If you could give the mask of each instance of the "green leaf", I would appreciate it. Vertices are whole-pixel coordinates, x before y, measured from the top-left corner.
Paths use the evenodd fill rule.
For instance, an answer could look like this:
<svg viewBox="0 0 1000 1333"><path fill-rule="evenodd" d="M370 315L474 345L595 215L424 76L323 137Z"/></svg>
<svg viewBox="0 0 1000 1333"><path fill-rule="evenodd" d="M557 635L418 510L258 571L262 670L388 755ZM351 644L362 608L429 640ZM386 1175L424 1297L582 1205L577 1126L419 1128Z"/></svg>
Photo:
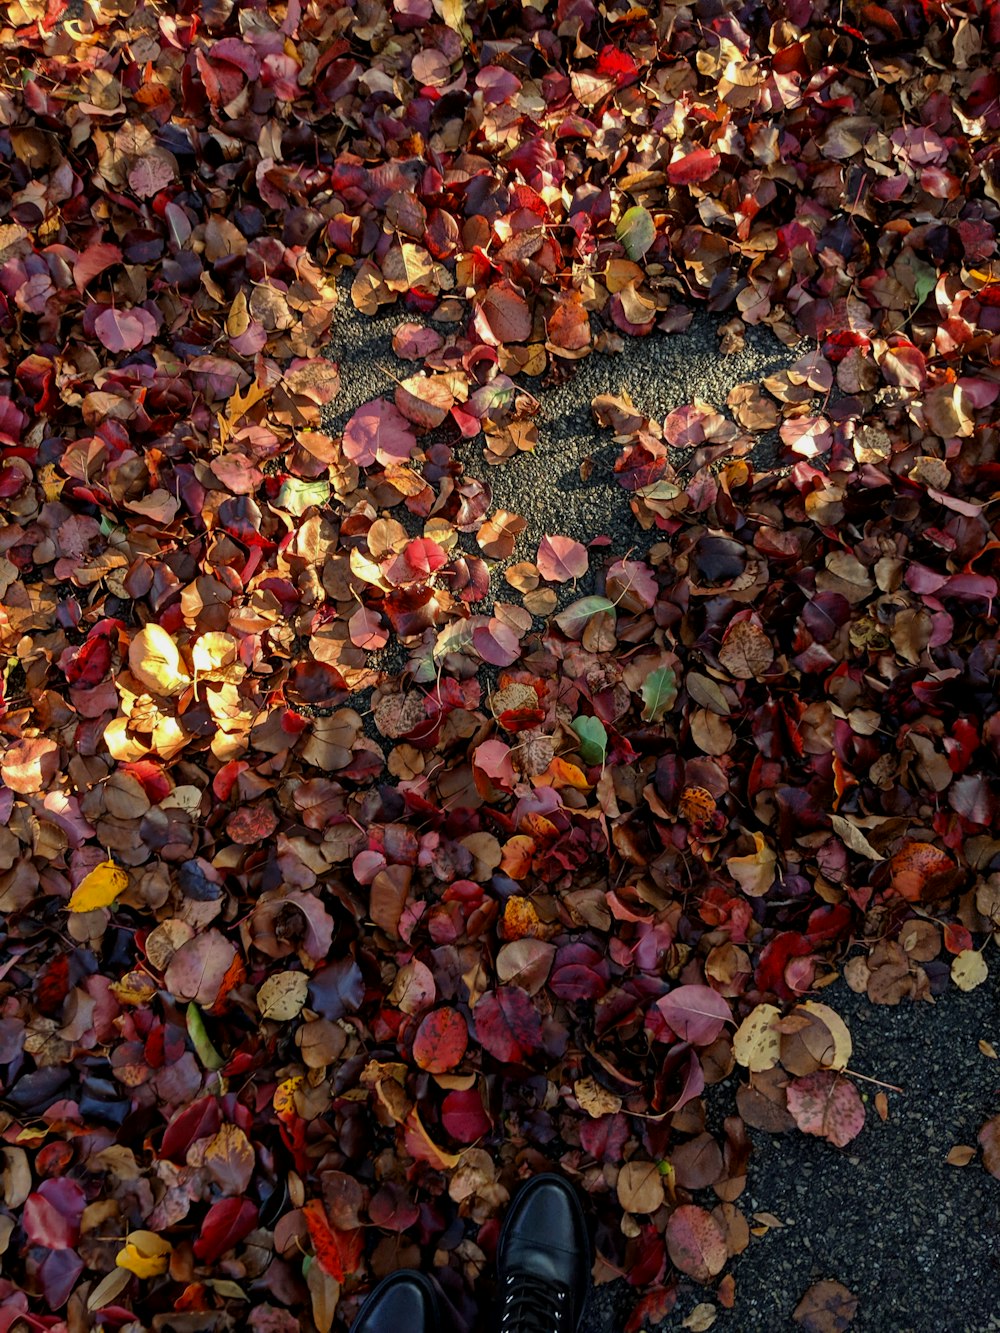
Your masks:
<svg viewBox="0 0 1000 1333"><path fill-rule="evenodd" d="M580 716L570 724L580 740L580 754L586 764L605 763L608 741L606 729L597 717Z"/></svg>
<svg viewBox="0 0 1000 1333"><path fill-rule="evenodd" d="M644 703L642 714L643 721L656 722L661 721L666 711L673 707L677 696L676 674L670 667L660 667L652 672L642 684L641 692Z"/></svg>
<svg viewBox="0 0 1000 1333"><path fill-rule="evenodd" d="M329 500L331 491L330 484L322 481L308 482L295 478L288 478L282 485L274 503L275 507L298 517L302 516L308 509L325 505Z"/></svg>
<svg viewBox="0 0 1000 1333"><path fill-rule="evenodd" d="M629 258L634 261L641 259L653 244L656 234L654 221L650 213L644 207L636 205L630 208L623 214L616 227L616 237L622 243Z"/></svg>
<svg viewBox="0 0 1000 1333"><path fill-rule="evenodd" d="M938 276L937 272L932 266L915 262L912 266L916 275L915 282L916 305L919 307L933 291L936 285Z"/></svg>
<svg viewBox="0 0 1000 1333"><path fill-rule="evenodd" d="M197 1004L192 1002L187 1007L186 1015L187 1029L196 1052L204 1068L213 1071L220 1069L227 1061L216 1051L209 1037L201 1011Z"/></svg>
<svg viewBox="0 0 1000 1333"><path fill-rule="evenodd" d="M605 596L591 595L576 600L554 617L556 623L569 638L578 639L582 634L588 621L594 616L602 612L615 610L615 603Z"/></svg>

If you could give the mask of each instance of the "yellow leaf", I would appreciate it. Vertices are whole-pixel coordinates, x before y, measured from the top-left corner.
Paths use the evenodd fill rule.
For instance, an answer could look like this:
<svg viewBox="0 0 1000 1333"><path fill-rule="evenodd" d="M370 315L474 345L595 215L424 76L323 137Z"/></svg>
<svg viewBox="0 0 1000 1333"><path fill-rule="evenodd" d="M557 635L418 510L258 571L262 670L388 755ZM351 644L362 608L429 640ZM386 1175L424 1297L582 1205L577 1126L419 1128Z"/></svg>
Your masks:
<svg viewBox="0 0 1000 1333"><path fill-rule="evenodd" d="M988 967L982 956L978 951L971 949L965 949L955 956L951 965L951 973L952 979L958 988L963 991L971 991L980 985L988 977Z"/></svg>
<svg viewBox="0 0 1000 1333"><path fill-rule="evenodd" d="M847 1068L852 1052L852 1040L849 1030L841 1017L833 1010L825 1005L811 1001L807 1001L796 1007L807 1012L817 1019L829 1032L831 1039L831 1047L827 1050L823 1067L838 1070Z"/></svg>
<svg viewBox="0 0 1000 1333"><path fill-rule="evenodd" d="M250 317L245 293L241 291L237 295L230 308L226 321L226 331L230 338L238 337L245 333L250 324Z"/></svg>
<svg viewBox="0 0 1000 1333"><path fill-rule="evenodd" d="M271 390L271 385L260 385L255 379L242 396L238 389L227 402L227 419L230 424L234 424L257 403L267 396Z"/></svg>
<svg viewBox="0 0 1000 1333"><path fill-rule="evenodd" d="M775 880L777 859L773 850L768 846L764 837L756 831L753 835L756 848L755 852L748 855L727 858L726 865L731 875L739 884L744 893L751 897L760 897L767 893Z"/></svg>
<svg viewBox="0 0 1000 1333"><path fill-rule="evenodd" d="M116 1258L117 1267L126 1269L142 1279L162 1275L167 1269L172 1251L171 1244L151 1231L140 1230L131 1232L125 1245Z"/></svg>
<svg viewBox="0 0 1000 1333"><path fill-rule="evenodd" d="M169 634L158 625L149 623L131 641L129 649L129 670L146 689L155 694L167 697L179 694L190 684L190 680L182 665L179 651Z"/></svg>
<svg viewBox="0 0 1000 1333"><path fill-rule="evenodd" d="M309 980L306 974L297 972L286 972L275 974L266 979L257 993L257 1003L262 1018L278 1021L288 1021L295 1018L300 1012L307 998Z"/></svg>
<svg viewBox="0 0 1000 1333"><path fill-rule="evenodd" d="M459 35L467 42L471 39L472 33L466 20L464 0L433 0L434 8L445 24Z"/></svg>
<svg viewBox="0 0 1000 1333"><path fill-rule="evenodd" d="M276 1087L272 1100L273 1109L279 1117L297 1114L297 1107L295 1095L303 1085L303 1077L299 1075L285 1080Z"/></svg>
<svg viewBox="0 0 1000 1333"><path fill-rule="evenodd" d="M67 909L74 913L90 911L95 909L110 906L128 885L128 873L110 861L104 861L85 876L71 896Z"/></svg>
<svg viewBox="0 0 1000 1333"><path fill-rule="evenodd" d="M780 1035L772 1025L780 1016L780 1012L774 1005L762 1004L755 1007L739 1026L733 1037L733 1053L739 1063L754 1072L760 1072L773 1068L778 1062L780 1051Z"/></svg>

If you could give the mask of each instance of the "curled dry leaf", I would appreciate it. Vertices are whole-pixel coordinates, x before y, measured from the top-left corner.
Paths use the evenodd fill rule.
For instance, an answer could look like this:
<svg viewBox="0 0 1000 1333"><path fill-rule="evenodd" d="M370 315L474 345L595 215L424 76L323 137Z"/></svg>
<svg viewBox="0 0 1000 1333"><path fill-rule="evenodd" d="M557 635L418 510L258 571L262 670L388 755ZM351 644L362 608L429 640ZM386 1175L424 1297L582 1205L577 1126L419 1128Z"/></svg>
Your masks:
<svg viewBox="0 0 1000 1333"><path fill-rule="evenodd" d="M116 1265L143 1279L147 1279L159 1276L167 1270L172 1249L171 1243L150 1231L142 1229L130 1232L124 1246L116 1255Z"/></svg>

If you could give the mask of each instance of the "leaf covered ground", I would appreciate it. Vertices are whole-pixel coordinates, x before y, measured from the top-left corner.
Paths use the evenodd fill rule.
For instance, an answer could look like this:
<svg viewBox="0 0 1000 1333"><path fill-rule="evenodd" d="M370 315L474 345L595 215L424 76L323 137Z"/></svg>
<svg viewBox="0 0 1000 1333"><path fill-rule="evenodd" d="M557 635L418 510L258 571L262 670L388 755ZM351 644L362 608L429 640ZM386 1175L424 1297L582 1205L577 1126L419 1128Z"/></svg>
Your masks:
<svg viewBox="0 0 1000 1333"><path fill-rule="evenodd" d="M0 633L5 661L0 717L0 1104L4 1328L226 1329L308 1333L346 1326L373 1280L403 1263L432 1267L466 1327L487 1287L501 1212L520 1178L555 1165L591 1195L601 1282L624 1275L636 1293L629 1329L669 1315L682 1287L705 1289L691 1328L740 1300L728 1263L750 1243L748 1127L813 1136L840 1152L891 1102L852 1073L852 1035L823 990L838 975L876 1004L912 1004L988 984L1000 909L996 604L1000 271L997 255L1000 8L923 3L642 6L415 0L346 4L84 4L2 4L0 111ZM635 535L565 529L555 502L543 527L495 501L493 483L538 448L541 396L632 339L683 334L707 311L723 358L764 326L788 349L785 367L651 419L622 386L592 399L594 454L571 460L583 483L606 460ZM399 313L383 387L333 426L347 365L326 354L339 298L363 316ZM794 1318L808 1330L847 1326L858 1300L828 1280L803 1295ZM1000 1176L1000 1114L967 1147L972 1168ZM721 1124L709 1123L704 1092L738 1072L739 1092Z"/></svg>

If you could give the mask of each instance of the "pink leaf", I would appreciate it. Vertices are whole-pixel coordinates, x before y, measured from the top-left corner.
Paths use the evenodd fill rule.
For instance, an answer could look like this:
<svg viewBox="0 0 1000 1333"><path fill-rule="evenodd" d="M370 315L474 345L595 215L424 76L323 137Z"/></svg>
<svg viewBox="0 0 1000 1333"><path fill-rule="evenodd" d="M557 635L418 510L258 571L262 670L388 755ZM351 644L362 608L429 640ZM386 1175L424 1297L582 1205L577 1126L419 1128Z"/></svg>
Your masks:
<svg viewBox="0 0 1000 1333"><path fill-rule="evenodd" d="M820 415L793 419L782 424L779 433L783 441L795 453L807 458L814 457L829 450L832 444L832 435L829 421Z"/></svg>
<svg viewBox="0 0 1000 1333"><path fill-rule="evenodd" d="M831 1070L825 1070L793 1080L787 1086L788 1110L801 1130L806 1133L826 1138L836 1146L843 1147L859 1134L865 1123L865 1110L859 1094L854 1085Z"/></svg>
<svg viewBox="0 0 1000 1333"><path fill-rule="evenodd" d="M347 422L343 438L344 454L361 468L371 466L377 461L384 465L406 461L417 441L408 423L392 402L380 397L362 405Z"/></svg>
<svg viewBox="0 0 1000 1333"><path fill-rule="evenodd" d="M128 172L128 182L131 190L138 198L151 198L172 184L175 179L175 172L168 157L158 154L145 154L134 162Z"/></svg>
<svg viewBox="0 0 1000 1333"><path fill-rule="evenodd" d="M583 576L588 570L588 555L585 547L580 543L566 536L558 535L544 536L539 545L537 563L538 568L543 577L549 581L562 583Z"/></svg>
<svg viewBox="0 0 1000 1333"><path fill-rule="evenodd" d="M512 790L516 777L511 758L511 748L502 741L494 739L481 743L474 752L473 759L474 765L495 783L506 790Z"/></svg>
<svg viewBox="0 0 1000 1333"><path fill-rule="evenodd" d="M725 1237L715 1217L706 1210L695 1205L682 1205L672 1212L667 1222L665 1237L669 1256L675 1267L698 1282L707 1282L720 1273L729 1255Z"/></svg>
<svg viewBox="0 0 1000 1333"><path fill-rule="evenodd" d="M520 654L520 642L515 632L495 617L491 617L487 625L477 627L473 632L473 644L476 651L484 661L497 666L507 666L513 664Z"/></svg>
<svg viewBox="0 0 1000 1333"><path fill-rule="evenodd" d="M351 640L355 646L373 652L384 647L388 639L388 633L379 614L371 609L362 607L349 618L348 627Z"/></svg>
<svg viewBox="0 0 1000 1333"><path fill-rule="evenodd" d="M96 317L94 327L102 344L107 350L117 353L135 350L152 340L156 333L156 324L150 312L137 308L125 311L109 307Z"/></svg>
<svg viewBox="0 0 1000 1333"><path fill-rule="evenodd" d="M656 1007L671 1029L683 1040L699 1046L708 1046L718 1037L726 1022L731 1020L731 1009L726 999L707 985L690 984L677 987L657 1001Z"/></svg>
<svg viewBox="0 0 1000 1333"><path fill-rule="evenodd" d="M165 986L175 999L182 1002L194 1001L200 1005L210 1007L216 1000L228 970L236 956L236 949L216 928L211 929L183 944L173 955L165 971Z"/></svg>

